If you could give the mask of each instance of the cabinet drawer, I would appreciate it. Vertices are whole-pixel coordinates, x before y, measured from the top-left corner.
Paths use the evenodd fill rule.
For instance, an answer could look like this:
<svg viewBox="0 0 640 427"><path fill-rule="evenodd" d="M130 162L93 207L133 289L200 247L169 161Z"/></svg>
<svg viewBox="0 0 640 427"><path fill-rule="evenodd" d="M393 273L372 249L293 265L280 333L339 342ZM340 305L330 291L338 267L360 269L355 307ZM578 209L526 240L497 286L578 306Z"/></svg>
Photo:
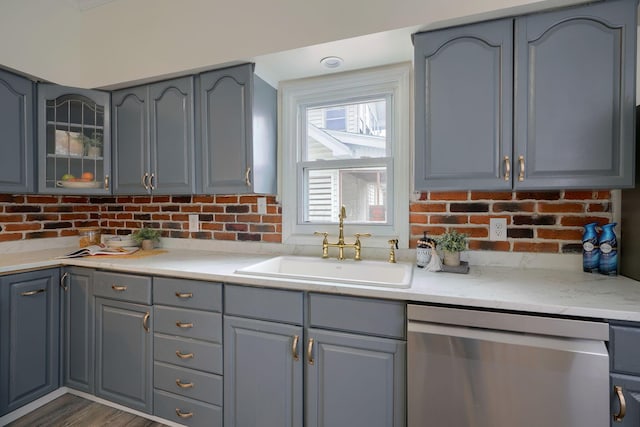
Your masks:
<svg viewBox="0 0 640 427"><path fill-rule="evenodd" d="M201 311L162 306L154 306L154 330L161 333L205 340L220 343L222 342L222 315L219 313L213 313Z"/></svg>
<svg viewBox="0 0 640 427"><path fill-rule="evenodd" d="M610 332L610 344L612 348L612 370L617 372L638 375L640 375L640 328L620 325L612 325Z"/></svg>
<svg viewBox="0 0 640 427"><path fill-rule="evenodd" d="M225 288L225 313L230 315L294 324L299 325L303 325L303 292L268 289L242 286L227 285Z"/></svg>
<svg viewBox="0 0 640 427"><path fill-rule="evenodd" d="M223 399L223 389L222 376L202 372L191 369L175 366L160 362L154 362L154 387L162 390L208 403L218 405L222 405Z"/></svg>
<svg viewBox="0 0 640 427"><path fill-rule="evenodd" d="M222 285L218 283L191 280L171 278L154 277L153 298L154 304L161 304L187 308L197 309L220 312L222 311Z"/></svg>
<svg viewBox="0 0 640 427"><path fill-rule="evenodd" d="M187 338L173 337L156 333L154 336L154 358L155 360L212 373L222 374L223 370L223 366L222 345L195 340Z"/></svg>
<svg viewBox="0 0 640 427"><path fill-rule="evenodd" d="M152 281L151 277L99 271L94 274L94 295L114 299L151 305L151 295Z"/></svg>
<svg viewBox="0 0 640 427"><path fill-rule="evenodd" d="M154 390L154 415L188 426L195 427L222 427L222 409L221 407L208 404L184 397L176 395L159 390ZM178 416L179 412L183 416Z"/></svg>
<svg viewBox="0 0 640 427"><path fill-rule="evenodd" d="M385 337L405 338L406 316L406 304L401 302L382 300L311 293L309 293L309 318L310 326L320 328L361 333Z"/></svg>

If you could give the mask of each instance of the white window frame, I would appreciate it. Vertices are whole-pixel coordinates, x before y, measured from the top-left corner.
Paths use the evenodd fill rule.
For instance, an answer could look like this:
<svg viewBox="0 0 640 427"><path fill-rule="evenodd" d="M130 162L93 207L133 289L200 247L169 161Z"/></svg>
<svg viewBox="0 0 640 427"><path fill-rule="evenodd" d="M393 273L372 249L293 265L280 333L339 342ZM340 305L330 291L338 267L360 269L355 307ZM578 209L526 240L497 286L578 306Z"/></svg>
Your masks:
<svg viewBox="0 0 640 427"><path fill-rule="evenodd" d="M411 63L402 63L377 68L334 74L280 83L279 91L280 111L280 135L279 192L282 208L282 243L297 245L317 245L320 239L312 234L316 231L328 232L330 241L337 240L338 228L336 224L302 224L298 213L301 208L304 197L303 183L298 172L298 165L302 158L302 148L299 142L302 109L306 106L372 95L390 94L392 99L392 114L388 130L391 134L391 163L388 167L388 210L389 225L367 224L345 224L345 239L350 242L354 233L371 233L372 237L363 242L364 247L388 247L388 239L399 237L401 247L408 248L409 224L409 212L411 132ZM354 167L359 163L353 162Z"/></svg>

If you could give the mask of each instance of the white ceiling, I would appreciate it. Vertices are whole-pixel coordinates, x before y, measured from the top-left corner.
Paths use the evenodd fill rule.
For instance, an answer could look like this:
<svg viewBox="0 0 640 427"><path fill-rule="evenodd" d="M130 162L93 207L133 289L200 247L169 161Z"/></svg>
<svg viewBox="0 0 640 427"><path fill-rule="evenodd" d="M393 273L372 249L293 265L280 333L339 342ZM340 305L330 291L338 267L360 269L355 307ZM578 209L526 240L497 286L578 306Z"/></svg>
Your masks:
<svg viewBox="0 0 640 427"><path fill-rule="evenodd" d="M275 86L280 81L412 60L411 34L418 31L519 14L577 3L586 0L393 0L326 0L321 4L297 0L48 0L1 0L0 5L0 39L11 43L0 43L0 65L42 79L65 85L84 87L118 88L247 61L255 61L257 73ZM344 67L329 71L320 67L320 58L336 55L344 58Z"/></svg>

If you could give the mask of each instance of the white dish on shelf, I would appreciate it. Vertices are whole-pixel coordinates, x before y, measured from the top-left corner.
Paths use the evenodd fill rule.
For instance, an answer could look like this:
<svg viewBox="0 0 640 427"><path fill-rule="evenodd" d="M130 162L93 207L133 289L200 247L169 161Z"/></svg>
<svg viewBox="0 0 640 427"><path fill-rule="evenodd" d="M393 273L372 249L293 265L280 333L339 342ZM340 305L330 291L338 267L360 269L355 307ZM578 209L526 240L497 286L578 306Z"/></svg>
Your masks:
<svg viewBox="0 0 640 427"><path fill-rule="evenodd" d="M57 181L56 184L58 187L69 188L98 188L101 186L101 182L95 181Z"/></svg>

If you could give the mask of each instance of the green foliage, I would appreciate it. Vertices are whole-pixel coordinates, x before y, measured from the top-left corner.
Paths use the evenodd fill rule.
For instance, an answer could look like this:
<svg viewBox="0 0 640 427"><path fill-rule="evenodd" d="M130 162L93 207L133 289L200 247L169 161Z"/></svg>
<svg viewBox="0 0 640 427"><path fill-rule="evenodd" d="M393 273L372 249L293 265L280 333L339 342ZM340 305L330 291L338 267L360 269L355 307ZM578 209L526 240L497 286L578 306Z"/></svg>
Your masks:
<svg viewBox="0 0 640 427"><path fill-rule="evenodd" d="M132 238L138 243L140 243L144 240L159 241L161 234L160 230L157 230L149 228L143 228L136 231L132 234Z"/></svg>
<svg viewBox="0 0 640 427"><path fill-rule="evenodd" d="M437 247L442 250L452 252L459 252L463 251L467 249L467 234L459 233L455 230L451 230L436 238L435 239L437 243Z"/></svg>
<svg viewBox="0 0 640 427"><path fill-rule="evenodd" d="M89 147L102 147L103 143L102 136L99 132L95 132L90 136L83 134L80 135L83 145L85 147L85 151Z"/></svg>

